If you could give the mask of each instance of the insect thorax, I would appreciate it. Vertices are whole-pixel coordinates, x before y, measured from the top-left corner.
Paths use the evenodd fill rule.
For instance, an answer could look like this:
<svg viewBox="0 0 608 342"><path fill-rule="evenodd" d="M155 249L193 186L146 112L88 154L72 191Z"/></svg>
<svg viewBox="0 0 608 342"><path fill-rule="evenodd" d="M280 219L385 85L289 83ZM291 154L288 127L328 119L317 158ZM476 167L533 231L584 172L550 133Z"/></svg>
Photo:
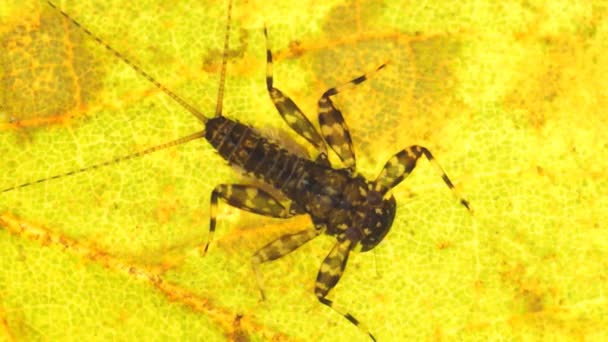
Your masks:
<svg viewBox="0 0 608 342"><path fill-rule="evenodd" d="M340 240L352 240L354 248L360 247L361 252L373 249L386 235L390 229L395 215L396 205L394 197L383 198L382 194L374 191L374 183L368 181L360 175L351 176L345 169L334 169L316 166L308 175L307 180L310 184L305 184L300 191L300 195L304 200L303 206L317 226L325 228L328 235L334 235Z"/></svg>
<svg viewBox="0 0 608 342"><path fill-rule="evenodd" d="M206 138L222 157L230 163L243 169L250 175L273 186L294 202L296 208L309 214L318 229L325 229L326 234L336 236L339 240L346 239L352 241L355 246L360 244L361 251L371 250L383 239L390 229L395 213L395 201L393 197L385 198L374 190L374 183L368 181L360 175L353 175L345 169L335 169L292 154L275 143L263 137L248 126L224 117L216 117L208 121L206 127Z"/></svg>

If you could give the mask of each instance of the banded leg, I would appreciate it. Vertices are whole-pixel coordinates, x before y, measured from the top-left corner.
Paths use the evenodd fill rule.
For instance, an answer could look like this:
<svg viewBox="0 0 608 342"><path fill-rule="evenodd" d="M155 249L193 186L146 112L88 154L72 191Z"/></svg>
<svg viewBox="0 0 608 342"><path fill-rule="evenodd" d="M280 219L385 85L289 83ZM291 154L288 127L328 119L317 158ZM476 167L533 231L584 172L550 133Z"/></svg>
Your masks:
<svg viewBox="0 0 608 342"><path fill-rule="evenodd" d="M337 284L343 273L347 262L352 243L349 239L342 241L338 241L334 246L323 262L318 273L315 286L315 294L320 302L340 314L375 341L375 338L363 324L348 312L338 307L330 300L326 298L327 294Z"/></svg>
<svg viewBox="0 0 608 342"><path fill-rule="evenodd" d="M284 120L293 130L312 144L322 154L327 154L327 148L322 138L312 124L295 103L278 89L273 87L272 54L269 45L267 31L264 27L264 33L266 41L267 68L266 71L266 83L268 92L273 103L277 110Z"/></svg>
<svg viewBox="0 0 608 342"><path fill-rule="evenodd" d="M330 97L355 86L365 81L374 73L384 68L386 64L382 64L371 73L364 74L342 85L327 90L318 101L318 119L323 137L332 150L337 154L347 168L354 172L356 165L354 151L352 145L352 140L347 126L343 118L341 111L335 107Z"/></svg>
<svg viewBox="0 0 608 342"><path fill-rule="evenodd" d="M375 181L376 185L376 190L384 194L404 180L414 169L419 158L424 155L435 169L441 174L441 178L459 200L462 205L466 207L469 211L474 212L467 199L462 196L454 186L443 169L435 159L429 150L422 146L414 145L401 151L387 161L383 169Z"/></svg>
<svg viewBox="0 0 608 342"><path fill-rule="evenodd" d="M210 205L210 225L208 239L203 252L206 253L211 242L215 231L216 223L218 200L220 198L224 199L229 205L243 210L262 215L279 218L288 218L303 213L303 211L296 207L291 202L289 208L287 208L271 195L267 192L257 187L248 185L231 185L223 184L218 186L212 191Z"/></svg>
<svg viewBox="0 0 608 342"><path fill-rule="evenodd" d="M312 239L320 234L321 230L313 229L309 229L295 233L282 236L258 250L252 257L252 265L257 281L258 287L260 291L263 301L265 297L263 290L263 284L261 274L259 270L259 265L265 262L275 260L288 254Z"/></svg>

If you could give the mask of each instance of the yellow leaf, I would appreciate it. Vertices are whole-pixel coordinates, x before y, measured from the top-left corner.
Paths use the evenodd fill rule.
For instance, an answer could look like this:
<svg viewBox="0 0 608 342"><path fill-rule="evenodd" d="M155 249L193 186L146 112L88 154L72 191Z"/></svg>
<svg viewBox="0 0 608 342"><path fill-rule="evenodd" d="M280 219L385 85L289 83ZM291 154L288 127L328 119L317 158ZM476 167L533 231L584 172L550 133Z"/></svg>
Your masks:
<svg viewBox="0 0 608 342"><path fill-rule="evenodd" d="M394 191L399 208L390 234L373 252L352 255L342 280L329 296L367 325L380 341L439 339L607 339L608 233L607 129L608 9L599 1L579 3L567 1L506 3L475 1L443 2L309 1L291 2L248 1L234 3L224 110L225 115L258 128L275 127L292 134L274 109L265 88L265 45L262 29L266 24L275 58L275 85L292 97L315 123L317 99L324 91L389 61L388 67L363 84L335 97L353 136L358 169L372 179L391 156L408 145L419 144L428 147L476 209L474 217L461 207L426 161L420 162L414 173ZM367 340L351 323L317 302L312 290L319 265L332 246L332 237L322 236L262 269L267 299L261 303L249 256L278 235L307 227L309 219L275 220L220 206L216 239L205 257L198 252L208 237L209 196L215 185L244 181L201 139L134 159L19 188L12 187L91 166L182 137L202 129L201 122L43 2L8 1L0 5L0 190L0 217L0 336L8 340L118 339L227 340ZM215 109L225 27L226 1L182 1L175 5L155 0L134 2L88 0L57 5L181 97L210 117Z"/></svg>

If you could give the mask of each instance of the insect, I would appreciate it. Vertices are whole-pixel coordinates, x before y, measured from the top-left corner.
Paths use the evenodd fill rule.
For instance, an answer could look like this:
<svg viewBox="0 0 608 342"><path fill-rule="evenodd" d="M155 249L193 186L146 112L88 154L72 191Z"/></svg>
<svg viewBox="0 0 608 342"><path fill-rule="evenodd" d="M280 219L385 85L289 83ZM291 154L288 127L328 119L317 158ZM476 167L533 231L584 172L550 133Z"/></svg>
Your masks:
<svg viewBox="0 0 608 342"><path fill-rule="evenodd" d="M216 111L214 117L208 117L157 81L150 75L49 1L49 5L56 9L71 22L186 109L204 125L204 129L177 140L122 157L69 172L8 188L1 191L6 192L63 177L71 176L101 167L128 160L204 137L228 163L241 169L251 178L269 185L273 190L250 184L220 184L211 192L209 232L204 250L207 251L215 232L218 204L220 199L234 207L257 214L285 219L300 215L309 215L314 226L299 232L282 236L263 247L252 256L252 264L263 299L264 295L259 265L286 255L323 233L336 238L336 242L322 263L316 279L314 292L320 303L336 311L374 340L374 335L349 312L338 307L327 296L339 281L345 269L351 251L369 251L376 247L390 230L396 211L396 202L390 191L408 176L414 169L418 160L424 156L440 173L443 181L456 195L466 208L470 209L468 201L457 193L451 181L428 149L416 145L404 148L387 161L379 175L372 181L357 173L355 154L349 130L340 110L335 105L331 98L346 90L365 82L372 74L385 68L386 64L382 64L371 73L364 74L324 92L318 101L319 131L307 118L291 98L274 86L272 53L268 41L268 31L264 29L266 40L266 85L270 98L278 112L291 129L310 143L317 150L317 156L313 159L291 153L279 143L260 134L255 128L223 116L222 101L228 45L229 26L226 32ZM330 149L343 162L341 166L330 165L328 155Z"/></svg>

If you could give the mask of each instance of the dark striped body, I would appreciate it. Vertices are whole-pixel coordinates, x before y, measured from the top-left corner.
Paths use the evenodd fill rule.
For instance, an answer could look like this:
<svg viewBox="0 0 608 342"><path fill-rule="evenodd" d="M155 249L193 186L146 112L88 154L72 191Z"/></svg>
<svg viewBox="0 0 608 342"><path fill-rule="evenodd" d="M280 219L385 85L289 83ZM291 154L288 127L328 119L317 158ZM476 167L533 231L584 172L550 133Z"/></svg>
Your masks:
<svg viewBox="0 0 608 342"><path fill-rule="evenodd" d="M214 117L207 122L205 137L224 159L233 165L242 168L247 174L272 186L294 202L292 208L299 212L309 214L318 229L325 228L327 234L349 239L355 245L361 242L362 251L369 250L379 243L390 228L395 212L395 202L392 196L388 199L370 198L374 184L359 175L352 175L345 169L335 169L291 153L258 133L248 126L224 117Z"/></svg>
<svg viewBox="0 0 608 342"><path fill-rule="evenodd" d="M265 138L248 126L222 116L210 119L206 124L205 137L221 156L231 164L244 169L248 174L273 186L287 195L295 188L297 180L302 176L305 168L309 167L312 162L298 157Z"/></svg>

